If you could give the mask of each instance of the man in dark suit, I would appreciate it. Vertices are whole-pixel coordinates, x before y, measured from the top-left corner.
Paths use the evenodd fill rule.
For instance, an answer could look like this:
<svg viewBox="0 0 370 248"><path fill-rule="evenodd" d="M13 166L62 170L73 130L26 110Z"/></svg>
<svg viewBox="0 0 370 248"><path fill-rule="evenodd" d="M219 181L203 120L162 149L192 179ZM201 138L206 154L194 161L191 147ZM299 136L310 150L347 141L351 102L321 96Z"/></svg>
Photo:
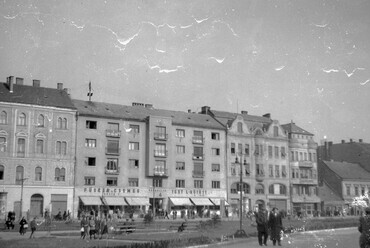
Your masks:
<svg viewBox="0 0 370 248"><path fill-rule="evenodd" d="M258 241L260 246L264 246L263 245L267 246L268 232L268 218L267 211L262 207L261 207L255 215L256 215L256 219L258 235Z"/></svg>

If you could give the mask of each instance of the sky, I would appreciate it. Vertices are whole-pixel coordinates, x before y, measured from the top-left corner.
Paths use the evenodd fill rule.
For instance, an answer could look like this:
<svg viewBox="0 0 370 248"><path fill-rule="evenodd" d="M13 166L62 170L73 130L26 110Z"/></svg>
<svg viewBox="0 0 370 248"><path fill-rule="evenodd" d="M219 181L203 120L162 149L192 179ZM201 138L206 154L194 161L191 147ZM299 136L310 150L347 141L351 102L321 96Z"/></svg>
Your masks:
<svg viewBox="0 0 370 248"><path fill-rule="evenodd" d="M87 100L88 85L91 80L94 101L128 105L134 102L149 103L161 109L199 112L202 106L208 106L212 109L231 112L247 111L252 115L262 115L268 113L282 124L292 122L315 135L315 139L319 144L324 138L335 143L351 139L370 143L369 122L370 97L370 0L320 0L315 1L291 0L143 0L69 1L55 0L27 1L3 0L0 5L0 80L5 82L7 76L24 77L24 84L31 85L33 79L41 80L41 87L56 87L58 82L71 90L71 96L76 99Z"/></svg>

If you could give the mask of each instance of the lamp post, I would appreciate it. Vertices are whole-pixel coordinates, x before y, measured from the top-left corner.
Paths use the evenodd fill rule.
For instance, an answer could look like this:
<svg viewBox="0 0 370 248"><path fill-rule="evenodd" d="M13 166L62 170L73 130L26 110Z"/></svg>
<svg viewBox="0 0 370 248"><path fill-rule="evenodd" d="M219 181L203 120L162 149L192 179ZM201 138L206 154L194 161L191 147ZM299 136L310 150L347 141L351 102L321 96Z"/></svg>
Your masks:
<svg viewBox="0 0 370 248"><path fill-rule="evenodd" d="M242 204L243 198L243 182L242 178L243 174L242 169L243 169L242 165L246 166L247 164L245 159L243 164L242 161L242 155L240 155L241 159L240 163L237 156L235 160L235 164L240 164L240 180L239 185L240 195L240 199L239 203L240 203L239 209L240 207L239 214L240 222L240 226L239 230L236 231L235 236L235 237L239 237L243 238L247 237L247 235L243 229L242 227L243 203ZM249 173L250 172L246 171L246 174L249 175Z"/></svg>
<svg viewBox="0 0 370 248"><path fill-rule="evenodd" d="M22 179L17 179L21 181L21 191L20 206L20 212L19 219L21 219L22 215L23 199L23 191L24 181L28 179L29 178L20 178Z"/></svg>

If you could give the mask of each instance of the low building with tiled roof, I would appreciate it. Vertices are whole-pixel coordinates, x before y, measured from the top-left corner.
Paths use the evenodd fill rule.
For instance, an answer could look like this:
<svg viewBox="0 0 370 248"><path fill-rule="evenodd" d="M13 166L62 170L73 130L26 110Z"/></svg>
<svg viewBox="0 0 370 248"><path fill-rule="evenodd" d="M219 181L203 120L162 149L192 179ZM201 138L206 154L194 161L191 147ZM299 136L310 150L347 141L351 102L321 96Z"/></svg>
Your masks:
<svg viewBox="0 0 370 248"><path fill-rule="evenodd" d="M46 208L54 215L61 211L74 211L73 198L74 170L76 123L76 110L72 102L67 89L63 89L63 85L59 83L56 88L41 87L40 80L33 80L33 85L25 85L22 78L15 78L11 76L7 78L7 83L0 83L0 180L3 185L3 189L0 193L0 218L5 220L5 212L14 211L17 219L28 212L29 217L42 216Z"/></svg>

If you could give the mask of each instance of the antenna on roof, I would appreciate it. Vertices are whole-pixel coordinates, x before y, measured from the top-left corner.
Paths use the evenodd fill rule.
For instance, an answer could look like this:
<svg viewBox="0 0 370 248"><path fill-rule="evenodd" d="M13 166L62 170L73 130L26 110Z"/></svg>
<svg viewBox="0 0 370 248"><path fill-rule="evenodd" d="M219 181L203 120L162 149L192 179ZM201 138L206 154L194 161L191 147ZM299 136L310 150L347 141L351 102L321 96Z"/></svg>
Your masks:
<svg viewBox="0 0 370 248"><path fill-rule="evenodd" d="M87 94L88 98L89 96L89 101L91 101L91 98L93 94L92 92L91 81L89 81L89 90Z"/></svg>

